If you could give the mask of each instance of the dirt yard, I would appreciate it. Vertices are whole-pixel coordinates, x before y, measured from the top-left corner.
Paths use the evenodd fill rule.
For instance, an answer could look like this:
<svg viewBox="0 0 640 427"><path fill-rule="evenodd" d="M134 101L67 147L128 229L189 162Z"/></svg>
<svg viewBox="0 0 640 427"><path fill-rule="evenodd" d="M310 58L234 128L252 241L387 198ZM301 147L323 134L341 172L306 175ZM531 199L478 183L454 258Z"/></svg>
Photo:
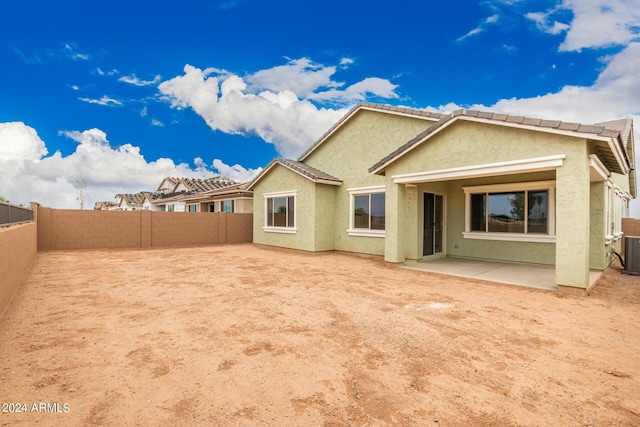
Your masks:
<svg viewBox="0 0 640 427"><path fill-rule="evenodd" d="M0 425L51 426L215 425L328 426L366 425L451 426L640 426L640 277L623 276L618 266L608 271L588 298L400 269L375 258L333 253L318 255L244 245L195 248L117 251L75 251L39 253L29 276L0 322Z"/></svg>

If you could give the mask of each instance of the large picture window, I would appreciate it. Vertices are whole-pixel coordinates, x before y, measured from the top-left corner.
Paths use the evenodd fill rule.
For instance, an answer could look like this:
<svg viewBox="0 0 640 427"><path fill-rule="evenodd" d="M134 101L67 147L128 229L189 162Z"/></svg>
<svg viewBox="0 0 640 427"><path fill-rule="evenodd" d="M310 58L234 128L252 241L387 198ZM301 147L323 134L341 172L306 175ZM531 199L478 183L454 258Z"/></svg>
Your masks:
<svg viewBox="0 0 640 427"><path fill-rule="evenodd" d="M482 238L500 240L551 241L554 237L554 220L553 216L555 183L551 181L514 184L506 184L463 188L467 197L466 238Z"/></svg>
<svg viewBox="0 0 640 427"><path fill-rule="evenodd" d="M270 232L280 232L289 233L296 232L296 192L289 192L287 193L273 193L265 194L265 225L264 230Z"/></svg>
<svg viewBox="0 0 640 427"><path fill-rule="evenodd" d="M350 203L350 226L348 231L348 235L357 236L384 237L385 223L385 199L384 186L377 186L373 187L366 187L353 189L349 189L351 202Z"/></svg>

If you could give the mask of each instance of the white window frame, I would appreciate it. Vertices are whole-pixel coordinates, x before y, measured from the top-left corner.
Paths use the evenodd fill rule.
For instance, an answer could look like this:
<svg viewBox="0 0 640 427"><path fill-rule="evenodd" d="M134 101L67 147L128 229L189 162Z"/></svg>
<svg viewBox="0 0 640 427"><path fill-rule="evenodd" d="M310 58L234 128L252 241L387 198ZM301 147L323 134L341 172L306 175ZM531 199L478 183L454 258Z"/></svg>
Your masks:
<svg viewBox="0 0 640 427"><path fill-rule="evenodd" d="M613 188L614 199L613 226L613 234L608 241L613 241L621 239L623 234L622 229L622 220L628 213L628 209L627 196L623 190L619 187L612 184Z"/></svg>
<svg viewBox="0 0 640 427"><path fill-rule="evenodd" d="M374 194L385 194L385 185L380 185L374 186L352 188L347 189L350 198L349 211L349 227L347 231L348 236L365 237L385 238L385 230L377 230L354 228L354 214L355 196L369 195ZM386 205L385 207L385 228L386 226ZM386 203L386 197L385 199L385 205Z"/></svg>
<svg viewBox="0 0 640 427"><path fill-rule="evenodd" d="M539 243L555 243L556 239L555 230L555 193L556 181L530 181L532 182L513 183L463 187L465 195L465 230L462 234L465 239L505 241L536 242ZM481 193L492 193L526 191L546 190L548 194L547 198L548 204L547 220L548 234L530 233L511 233L493 232L471 231L471 195Z"/></svg>
<svg viewBox="0 0 640 427"><path fill-rule="evenodd" d="M612 231L611 225L613 220L612 215L612 201L613 185L612 181L608 180L605 186L605 227L604 231L605 239L605 244L608 245L612 243L614 237Z"/></svg>
<svg viewBox="0 0 640 427"><path fill-rule="evenodd" d="M288 191L263 193L264 201L264 222L263 231L272 233L293 234L297 234L298 231L297 226L297 217L298 203L297 196L298 190L292 190ZM278 198L281 197L294 197L294 223L293 227L267 226L268 222L268 199Z"/></svg>

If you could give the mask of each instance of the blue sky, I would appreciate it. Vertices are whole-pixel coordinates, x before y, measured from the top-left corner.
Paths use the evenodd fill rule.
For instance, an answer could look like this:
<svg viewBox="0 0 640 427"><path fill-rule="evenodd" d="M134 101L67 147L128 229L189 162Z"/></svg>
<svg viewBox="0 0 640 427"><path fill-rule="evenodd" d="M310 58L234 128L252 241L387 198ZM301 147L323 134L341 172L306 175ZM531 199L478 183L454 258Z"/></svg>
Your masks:
<svg viewBox="0 0 640 427"><path fill-rule="evenodd" d="M240 180L249 180L275 156L296 157L357 102L368 101L446 112L463 107L590 123L625 117L636 117L636 129L640 129L640 0L573 0L551 1L503 0L448 2L397 1L390 3L333 1L311 2L248 0L172 2L21 1L3 5L0 26L0 194L14 203L38 202L52 207L79 208L74 184L85 179L85 207L91 207L95 201L113 200L116 193L153 190L165 176L208 176L219 173Z"/></svg>

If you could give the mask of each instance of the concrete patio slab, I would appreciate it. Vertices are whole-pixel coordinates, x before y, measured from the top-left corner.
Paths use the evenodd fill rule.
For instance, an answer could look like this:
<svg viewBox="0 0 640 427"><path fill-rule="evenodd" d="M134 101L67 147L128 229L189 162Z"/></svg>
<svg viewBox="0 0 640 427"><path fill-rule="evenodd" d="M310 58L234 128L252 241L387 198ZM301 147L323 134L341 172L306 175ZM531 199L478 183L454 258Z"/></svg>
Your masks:
<svg viewBox="0 0 640 427"><path fill-rule="evenodd" d="M432 272L460 277L465 277L534 288L546 290L557 290L555 279L555 267L540 265L511 263L483 260L446 257L425 261L417 261L407 260L402 267L408 269ZM589 274L589 280L591 285L597 281L602 272L593 270Z"/></svg>

